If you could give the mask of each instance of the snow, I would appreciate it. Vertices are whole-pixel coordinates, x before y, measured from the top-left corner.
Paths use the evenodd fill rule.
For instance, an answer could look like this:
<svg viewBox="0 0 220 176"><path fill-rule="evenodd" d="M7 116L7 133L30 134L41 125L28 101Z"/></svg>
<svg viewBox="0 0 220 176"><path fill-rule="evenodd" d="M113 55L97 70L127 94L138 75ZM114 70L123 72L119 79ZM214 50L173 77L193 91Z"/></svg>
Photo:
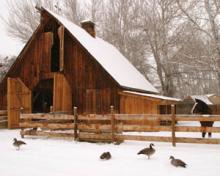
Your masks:
<svg viewBox="0 0 220 176"><path fill-rule="evenodd" d="M144 96L149 97L160 99L164 100L177 101L181 101L181 99L174 98L160 95L149 94L136 92L132 91L123 91L123 92L131 94Z"/></svg>
<svg viewBox="0 0 220 176"><path fill-rule="evenodd" d="M97 176L106 176L121 175L132 176L136 175L140 176L144 176L148 175L153 176L190 176L194 175L205 176L215 176L219 175L220 167L219 168L220 158L219 145L187 144L177 144L177 147L172 147L170 143L164 143L154 142L156 151L156 152L149 161L144 155L137 155L138 151L149 145L150 142L136 142L126 141L120 145L79 142L68 140L55 139L37 138L26 138L22 139L28 144L26 146L22 146L20 151L18 151L13 147L12 142L13 138L16 137L20 140L19 130L0 130L0 149L1 154L0 161L0 170L2 176L42 176L73 176L71 175L84 176L92 175ZM187 168L176 168L171 165L169 159L170 155L181 159L187 163ZM107 161L100 160L99 157L104 151L110 151L112 155L112 159Z"/></svg>
<svg viewBox="0 0 220 176"><path fill-rule="evenodd" d="M94 38L89 35L85 30L69 21L66 19L54 13L47 9L44 9L66 27L65 28L84 46L84 47L100 64L114 79L117 82L122 86L125 87L137 89L151 92L156 93L160 93L153 86L150 82L146 80L144 76L121 54L114 46L98 37Z"/></svg>
<svg viewBox="0 0 220 176"><path fill-rule="evenodd" d="M213 105L213 104L209 99L208 97L212 96L209 94L207 95L194 95L190 96L195 102L195 99L198 99L204 102L208 105Z"/></svg>

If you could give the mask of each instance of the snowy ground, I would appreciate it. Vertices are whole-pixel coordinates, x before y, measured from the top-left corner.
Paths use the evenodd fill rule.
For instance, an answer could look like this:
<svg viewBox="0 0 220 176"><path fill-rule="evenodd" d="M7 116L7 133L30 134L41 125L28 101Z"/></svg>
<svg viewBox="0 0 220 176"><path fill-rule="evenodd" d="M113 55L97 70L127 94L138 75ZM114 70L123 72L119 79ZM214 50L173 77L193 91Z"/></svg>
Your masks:
<svg viewBox="0 0 220 176"><path fill-rule="evenodd" d="M12 141L15 136L20 139L19 130L0 130L0 176L7 176L71 176L75 175L80 176L111 176L116 175L135 176L133 175L142 176L146 175L153 176L209 176L215 176L219 175L220 169L220 145L183 144L177 144L177 147L172 147L170 143L155 143L156 152L154 156L149 160L145 157L137 154L138 151L148 145L148 142L135 142L127 141L120 145L106 144L97 144L93 143L79 142L57 139L47 139L25 138L24 141L28 144L17 151L12 145ZM188 164L188 168L176 168L171 165L169 159L170 154L183 160ZM113 156L111 160L105 161L101 161L99 158L100 154L106 151L110 151Z"/></svg>

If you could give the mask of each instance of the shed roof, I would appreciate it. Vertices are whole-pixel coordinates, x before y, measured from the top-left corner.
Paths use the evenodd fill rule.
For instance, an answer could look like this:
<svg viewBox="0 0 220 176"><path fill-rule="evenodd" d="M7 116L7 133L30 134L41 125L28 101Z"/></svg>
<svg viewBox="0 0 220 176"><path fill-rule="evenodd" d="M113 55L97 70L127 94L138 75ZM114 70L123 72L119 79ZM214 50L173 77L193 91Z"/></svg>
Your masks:
<svg viewBox="0 0 220 176"><path fill-rule="evenodd" d="M111 44L97 37L95 38L89 35L85 30L66 19L54 13L48 9L44 8L42 8L57 20L70 32L72 36L76 38L81 44L96 60L113 78L120 86L133 89L141 90L147 92L155 93L159 93L157 89L134 67L118 50L118 49Z"/></svg>
<svg viewBox="0 0 220 176"><path fill-rule="evenodd" d="M161 95L157 95L153 94L142 93L131 91L122 91L125 93L136 95L148 97L159 99L169 101L175 101L176 102L181 101L181 99L170 97L165 96Z"/></svg>
<svg viewBox="0 0 220 176"><path fill-rule="evenodd" d="M193 95L189 96L195 101L195 99L198 99L204 102L208 105L212 105L213 104L209 99L209 97L213 95L214 94L209 94L205 95Z"/></svg>

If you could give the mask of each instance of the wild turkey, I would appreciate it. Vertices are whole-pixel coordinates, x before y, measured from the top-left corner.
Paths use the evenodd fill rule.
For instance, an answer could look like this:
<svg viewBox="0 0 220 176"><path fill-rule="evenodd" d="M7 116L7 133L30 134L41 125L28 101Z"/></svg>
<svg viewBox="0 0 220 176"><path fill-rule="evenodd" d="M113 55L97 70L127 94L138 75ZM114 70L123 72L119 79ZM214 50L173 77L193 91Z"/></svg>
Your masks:
<svg viewBox="0 0 220 176"><path fill-rule="evenodd" d="M184 167L185 168L187 164L181 160L180 159L176 159L172 156L170 156L171 162L172 165L176 167Z"/></svg>
<svg viewBox="0 0 220 176"><path fill-rule="evenodd" d="M139 155L140 154L147 155L148 157L149 160L151 155L152 156L155 152L155 149L151 146L155 146L154 145L152 142L149 146L149 148L145 148L138 152L137 154Z"/></svg>
<svg viewBox="0 0 220 176"><path fill-rule="evenodd" d="M100 159L107 160L111 159L111 155L110 152L104 152L100 157Z"/></svg>
<svg viewBox="0 0 220 176"><path fill-rule="evenodd" d="M15 138L14 139L13 146L14 146L18 149L16 150L20 150L20 146L22 145L26 145L26 143L22 141L18 140Z"/></svg>

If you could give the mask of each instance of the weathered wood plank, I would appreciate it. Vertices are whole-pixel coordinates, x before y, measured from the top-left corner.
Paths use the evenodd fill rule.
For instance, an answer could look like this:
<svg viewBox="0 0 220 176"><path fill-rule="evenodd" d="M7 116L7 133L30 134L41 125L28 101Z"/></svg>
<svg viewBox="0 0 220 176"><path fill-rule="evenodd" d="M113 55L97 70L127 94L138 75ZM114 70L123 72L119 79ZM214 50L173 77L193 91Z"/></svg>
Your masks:
<svg viewBox="0 0 220 176"><path fill-rule="evenodd" d="M116 139L119 140L127 140L150 141L167 142L172 142L172 137L156 136L146 136L130 135L116 135ZM210 138L209 139L205 138L188 138L180 137L176 137L175 139L177 143L189 143L206 144L220 144L220 139L216 139Z"/></svg>
<svg viewBox="0 0 220 176"><path fill-rule="evenodd" d="M52 129L52 130L59 129L74 129L74 124L72 123L58 124L60 123L46 123L30 122L22 122L24 123L20 123L20 128L37 128L37 127L41 128Z"/></svg>
<svg viewBox="0 0 220 176"><path fill-rule="evenodd" d="M201 127L185 126L176 126L175 129L176 132L208 132L219 133L220 131L220 127Z"/></svg>
<svg viewBox="0 0 220 176"><path fill-rule="evenodd" d="M48 120L74 120L74 116L73 115L65 114L57 114L53 113L43 114L40 113L36 114L21 114L20 119L27 119L32 120L30 119Z"/></svg>
<svg viewBox="0 0 220 176"><path fill-rule="evenodd" d="M83 115L78 115L78 119L81 120L88 120L92 121L95 120L101 120L101 121L105 120L103 121L107 120L111 120L111 116L109 115L98 115L92 114L90 115L85 115L87 116Z"/></svg>
<svg viewBox="0 0 220 176"><path fill-rule="evenodd" d="M60 66L59 70L62 71L63 71L64 67L64 38L65 30L64 26L60 26L58 29L58 34L60 42L60 47L59 45L60 52L60 56L59 57L60 61L59 62Z"/></svg>
<svg viewBox="0 0 220 176"><path fill-rule="evenodd" d="M119 120L131 120L138 119L136 120L143 119L155 119L159 118L161 120L172 120L172 116L171 114L167 115L155 114L122 114L116 114L116 119ZM220 115L175 115L176 122L177 121L220 121Z"/></svg>
<svg viewBox="0 0 220 176"><path fill-rule="evenodd" d="M66 132L65 133L51 132L40 131L34 130L21 130L20 135L23 136L40 136L49 137L64 138L71 138L73 139L74 137L74 133L68 132L70 133Z"/></svg>
<svg viewBox="0 0 220 176"><path fill-rule="evenodd" d="M8 121L6 120L0 120L0 129L3 129L7 127L7 125Z"/></svg>
<svg viewBox="0 0 220 176"><path fill-rule="evenodd" d="M171 126L148 126L130 125L126 125L118 124L115 126L116 130L116 131L125 132L153 132L168 131L172 131L172 130ZM220 131L220 127L196 127L180 126L176 126L175 129L176 132L208 132L219 133ZM88 130L96 132L104 131L108 132L111 132L111 125L107 125L103 124L102 125L96 124L79 124L78 128L81 130Z"/></svg>
<svg viewBox="0 0 220 176"><path fill-rule="evenodd" d="M175 137L176 139L175 134L175 122L176 124L175 117L175 106L173 105L171 105L171 109L172 119L171 123L172 121L171 125L172 131L172 145L175 146L176 146L176 142Z"/></svg>
<svg viewBox="0 0 220 176"><path fill-rule="evenodd" d="M7 115L7 110L0 110L0 116L4 116Z"/></svg>
<svg viewBox="0 0 220 176"><path fill-rule="evenodd" d="M54 76L54 80L53 97L53 110L54 112L59 111L72 111L72 93L71 88L68 82L65 77L62 73L55 73Z"/></svg>
<svg viewBox="0 0 220 176"><path fill-rule="evenodd" d="M151 141L166 142L172 142L172 138L171 137L157 136L149 136L133 135L116 135L116 139L119 140L128 140L143 141Z"/></svg>
<svg viewBox="0 0 220 176"><path fill-rule="evenodd" d="M198 116L196 115L194 116L176 116L176 121L220 121L220 117L219 115L217 116L211 116L203 115L205 116L199 115Z"/></svg>
<svg viewBox="0 0 220 176"><path fill-rule="evenodd" d="M188 138L180 137L176 137L176 142L181 143L188 143L203 144L220 144L220 139L212 138L190 138L186 137Z"/></svg>
<svg viewBox="0 0 220 176"><path fill-rule="evenodd" d="M0 120L3 120L7 119L7 116L0 116Z"/></svg>
<svg viewBox="0 0 220 176"><path fill-rule="evenodd" d="M96 134L92 133L80 132L78 138L79 136L79 140L88 140L86 139L91 140L107 140L111 141L112 140L112 136L111 133L103 134Z"/></svg>
<svg viewBox="0 0 220 176"><path fill-rule="evenodd" d="M171 127L169 126L147 126L131 125L117 125L117 129L120 131L127 132L152 132L167 131L172 131Z"/></svg>

